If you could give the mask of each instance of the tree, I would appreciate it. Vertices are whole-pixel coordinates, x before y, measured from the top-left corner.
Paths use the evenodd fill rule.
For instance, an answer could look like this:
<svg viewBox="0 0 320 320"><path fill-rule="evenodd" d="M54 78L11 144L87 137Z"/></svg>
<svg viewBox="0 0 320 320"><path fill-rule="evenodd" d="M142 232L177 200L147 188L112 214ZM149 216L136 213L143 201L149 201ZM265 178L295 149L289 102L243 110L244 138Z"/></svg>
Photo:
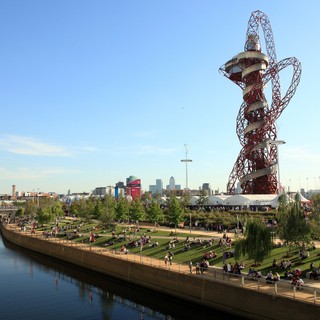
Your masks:
<svg viewBox="0 0 320 320"><path fill-rule="evenodd" d="M189 191L187 190L185 190L182 195L180 201L181 204L183 208L185 208L190 205L191 195ZM174 195L171 192L170 197Z"/></svg>
<svg viewBox="0 0 320 320"><path fill-rule="evenodd" d="M70 214L74 216L78 216L78 214L80 210L80 202L77 200L73 200L75 201L72 201L69 207L69 214Z"/></svg>
<svg viewBox="0 0 320 320"><path fill-rule="evenodd" d="M151 200L151 203L147 209L147 216L155 225L155 227L158 223L159 222L164 220L164 215L163 211L160 206L161 205L154 200Z"/></svg>
<svg viewBox="0 0 320 320"><path fill-rule="evenodd" d="M149 204L151 201L151 196L150 192L146 192L148 191L144 192L141 196L141 202L146 203L144 204Z"/></svg>
<svg viewBox="0 0 320 320"><path fill-rule="evenodd" d="M50 223L54 221L55 217L52 213L49 208L46 208L40 207L37 213L37 220L40 225L41 223L41 225Z"/></svg>
<svg viewBox="0 0 320 320"><path fill-rule="evenodd" d="M307 220L300 202L298 194L296 197L294 203L289 203L286 208L281 211L278 218L278 235L280 239L284 240L285 245L289 246L289 253L292 245L294 246L302 248L307 246L311 241L311 228Z"/></svg>
<svg viewBox="0 0 320 320"><path fill-rule="evenodd" d="M15 216L18 217L24 217L25 213L25 208L21 207L16 211Z"/></svg>
<svg viewBox="0 0 320 320"><path fill-rule="evenodd" d="M171 194L171 195L168 201L168 207L166 219L175 226L175 233L177 225L183 221L183 215L184 211L176 196L175 196Z"/></svg>
<svg viewBox="0 0 320 320"><path fill-rule="evenodd" d="M102 224L103 225L108 227L109 226L114 222L115 216L115 209L116 203L114 198L109 195L105 195L105 196L102 201L102 209L99 216L99 220Z"/></svg>
<svg viewBox="0 0 320 320"><path fill-rule="evenodd" d="M206 191L201 189L200 192L199 197L197 201L197 205L202 206L208 203L208 196Z"/></svg>
<svg viewBox="0 0 320 320"><path fill-rule="evenodd" d="M271 229L266 226L261 220L252 220L247 223L247 227L245 233L245 237L235 242L235 258L239 259L241 255L246 256L250 259L254 261L255 265L264 261L263 260L269 256L273 247L272 237L271 233Z"/></svg>
<svg viewBox="0 0 320 320"><path fill-rule="evenodd" d="M115 211L116 215L116 219L120 221L124 221L129 220L130 206L127 200L126 199L121 197L122 198L118 198L118 202L116 204Z"/></svg>
<svg viewBox="0 0 320 320"><path fill-rule="evenodd" d="M86 198L82 198L78 200L75 201L78 203L75 203L76 215L84 220L84 221L89 222L94 216L94 212L95 206L94 199L92 198L84 199ZM74 208L71 206L73 211Z"/></svg>
<svg viewBox="0 0 320 320"><path fill-rule="evenodd" d="M93 218L95 219L99 219L99 218L103 212L104 211L104 207L102 202L100 198L96 199L95 198L95 202L93 212Z"/></svg>
<svg viewBox="0 0 320 320"><path fill-rule="evenodd" d="M52 213L55 217L56 219L60 217L62 217L64 216L64 212L62 208L62 203L58 201L55 200L50 203L49 202L49 207Z"/></svg>
<svg viewBox="0 0 320 320"><path fill-rule="evenodd" d="M308 221L309 224L311 229L311 234L313 239L319 239L320 237L320 194L316 194L315 196L314 194L311 200L312 202L312 207L311 211L308 215L309 220Z"/></svg>
<svg viewBox="0 0 320 320"><path fill-rule="evenodd" d="M279 196L278 201L278 214L280 214L280 215L285 212L286 212L287 209L289 204L288 197L286 193L287 192L284 192Z"/></svg>
<svg viewBox="0 0 320 320"><path fill-rule="evenodd" d="M157 203L161 203L161 201L162 193L160 193L157 191L154 195L153 199L154 197L154 199Z"/></svg>
<svg viewBox="0 0 320 320"><path fill-rule="evenodd" d="M25 215L28 216L32 217L36 215L37 211L37 207L36 203L32 200L27 200L25 203L24 207L25 209Z"/></svg>
<svg viewBox="0 0 320 320"><path fill-rule="evenodd" d="M313 195L313 196L311 200L312 200L312 212L313 214L317 214L320 215L320 194L317 194Z"/></svg>
<svg viewBox="0 0 320 320"><path fill-rule="evenodd" d="M144 218L145 212L144 208L142 204L138 198L135 198L132 202L130 208L130 218L136 222L138 222L142 220Z"/></svg>

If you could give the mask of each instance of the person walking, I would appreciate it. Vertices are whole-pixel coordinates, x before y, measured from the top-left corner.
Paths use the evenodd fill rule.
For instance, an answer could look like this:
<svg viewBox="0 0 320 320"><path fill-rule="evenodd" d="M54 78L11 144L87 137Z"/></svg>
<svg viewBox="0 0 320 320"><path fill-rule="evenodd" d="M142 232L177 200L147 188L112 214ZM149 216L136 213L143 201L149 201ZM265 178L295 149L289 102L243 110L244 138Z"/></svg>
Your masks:
<svg viewBox="0 0 320 320"><path fill-rule="evenodd" d="M200 274L200 264L198 261L196 264L196 274Z"/></svg>
<svg viewBox="0 0 320 320"><path fill-rule="evenodd" d="M191 260L189 262L189 266L190 274L192 274L192 266L193 264Z"/></svg>
<svg viewBox="0 0 320 320"><path fill-rule="evenodd" d="M164 260L165 265L167 265L168 259L169 261L168 255L165 255Z"/></svg>

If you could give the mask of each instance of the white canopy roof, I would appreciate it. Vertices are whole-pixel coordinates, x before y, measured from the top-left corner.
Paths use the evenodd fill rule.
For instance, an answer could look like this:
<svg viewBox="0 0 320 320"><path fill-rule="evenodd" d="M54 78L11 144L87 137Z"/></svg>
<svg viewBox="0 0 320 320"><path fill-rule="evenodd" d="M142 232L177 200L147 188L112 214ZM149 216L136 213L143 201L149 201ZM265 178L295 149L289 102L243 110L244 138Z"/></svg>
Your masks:
<svg viewBox="0 0 320 320"><path fill-rule="evenodd" d="M232 195L227 199L224 202L225 205L238 206L268 206L277 207L278 198L278 194L254 194L246 195L240 194L242 195Z"/></svg>
<svg viewBox="0 0 320 320"><path fill-rule="evenodd" d="M208 197L207 205L218 206L270 206L274 208L278 206L278 199L279 195L275 194L262 194L248 195L238 194L236 195L213 195ZM199 198L199 196L192 196L190 200L190 205L196 205Z"/></svg>

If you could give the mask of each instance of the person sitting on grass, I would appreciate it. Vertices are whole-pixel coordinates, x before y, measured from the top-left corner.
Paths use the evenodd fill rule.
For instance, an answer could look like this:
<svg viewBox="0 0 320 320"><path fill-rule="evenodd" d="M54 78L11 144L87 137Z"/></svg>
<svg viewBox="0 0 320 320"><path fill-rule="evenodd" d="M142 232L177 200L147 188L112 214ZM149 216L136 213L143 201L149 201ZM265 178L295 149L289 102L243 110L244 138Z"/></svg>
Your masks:
<svg viewBox="0 0 320 320"><path fill-rule="evenodd" d="M294 275L294 272L290 269L288 270L286 270L284 276L286 277L284 278L292 279Z"/></svg>
<svg viewBox="0 0 320 320"><path fill-rule="evenodd" d="M211 259L216 257L218 255L214 252L216 251L208 251L210 252L205 252L203 256L204 259Z"/></svg>
<svg viewBox="0 0 320 320"><path fill-rule="evenodd" d="M262 274L260 270L259 269L256 273L256 278L258 279L262 278Z"/></svg>
<svg viewBox="0 0 320 320"><path fill-rule="evenodd" d="M304 282L299 276L295 275L294 276L292 279L291 284L293 286L297 286L295 287L299 289L297 290L301 290L303 285L304 285Z"/></svg>
<svg viewBox="0 0 320 320"><path fill-rule="evenodd" d="M185 244L184 247L184 251L189 251L191 247L190 246L189 244Z"/></svg>
<svg viewBox="0 0 320 320"><path fill-rule="evenodd" d="M273 281L279 281L280 280L280 276L278 272L276 272L273 277Z"/></svg>
<svg viewBox="0 0 320 320"><path fill-rule="evenodd" d="M129 250L123 245L121 248L121 252L125 253L123 254L128 254Z"/></svg>
<svg viewBox="0 0 320 320"><path fill-rule="evenodd" d="M250 268L247 275L251 281L252 280L256 278L256 276L257 273L254 268Z"/></svg>
<svg viewBox="0 0 320 320"><path fill-rule="evenodd" d="M267 273L266 280L267 285L269 282L269 284L273 282L273 274L271 270Z"/></svg>
<svg viewBox="0 0 320 320"><path fill-rule="evenodd" d="M277 261L275 258L273 261L272 267L277 268L278 266Z"/></svg>

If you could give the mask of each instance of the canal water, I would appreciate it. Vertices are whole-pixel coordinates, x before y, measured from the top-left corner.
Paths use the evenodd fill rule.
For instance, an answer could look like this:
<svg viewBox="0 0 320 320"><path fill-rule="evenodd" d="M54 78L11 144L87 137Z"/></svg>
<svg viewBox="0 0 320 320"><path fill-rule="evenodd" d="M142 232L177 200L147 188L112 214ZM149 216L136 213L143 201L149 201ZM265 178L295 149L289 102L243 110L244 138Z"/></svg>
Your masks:
<svg viewBox="0 0 320 320"><path fill-rule="evenodd" d="M37 319L54 320L152 320L171 320L177 319L186 320L207 320L215 318L220 320L229 319L230 315L209 309L163 295L120 281L101 275L92 273L51 258L46 257L18 247L6 241L0 236L0 320L33 320Z"/></svg>

